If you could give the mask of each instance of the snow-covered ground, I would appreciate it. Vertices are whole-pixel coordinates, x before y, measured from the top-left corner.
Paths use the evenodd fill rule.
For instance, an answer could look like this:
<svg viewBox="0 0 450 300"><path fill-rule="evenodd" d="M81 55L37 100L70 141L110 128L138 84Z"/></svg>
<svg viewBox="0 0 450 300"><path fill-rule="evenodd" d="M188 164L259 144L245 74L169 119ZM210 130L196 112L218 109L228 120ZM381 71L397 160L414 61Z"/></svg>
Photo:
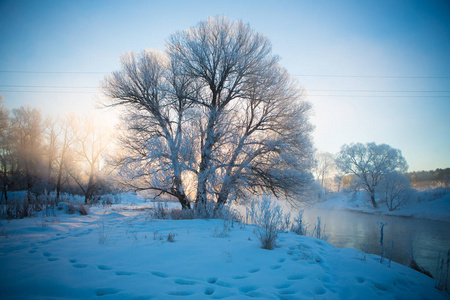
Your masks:
<svg viewBox="0 0 450 300"><path fill-rule="evenodd" d="M331 209L357 211L359 212L390 215L397 216L421 218L426 219L439 221L450 222L450 194L439 190L437 191L424 191L418 192L412 197L408 203L398 209L393 211L389 211L385 203L378 203L378 208L374 209L366 192L362 191L356 192L339 192L341 193L331 192L322 196L320 201L313 203L313 207L321 209Z"/></svg>
<svg viewBox="0 0 450 300"><path fill-rule="evenodd" d="M435 289L433 279L394 262L389 268L386 263L380 264L378 256L366 254L353 249L338 249L324 241L291 233L280 233L277 248L273 250L261 249L253 226L235 223L234 227L222 220L150 220L147 208L150 204L130 195L123 198L123 203L105 207L91 207L87 216L60 213L50 217L35 217L1 222L0 253L0 299L7 299L173 299L244 299L251 298L274 299L447 299L448 295ZM169 235L173 237L173 242L168 241Z"/></svg>

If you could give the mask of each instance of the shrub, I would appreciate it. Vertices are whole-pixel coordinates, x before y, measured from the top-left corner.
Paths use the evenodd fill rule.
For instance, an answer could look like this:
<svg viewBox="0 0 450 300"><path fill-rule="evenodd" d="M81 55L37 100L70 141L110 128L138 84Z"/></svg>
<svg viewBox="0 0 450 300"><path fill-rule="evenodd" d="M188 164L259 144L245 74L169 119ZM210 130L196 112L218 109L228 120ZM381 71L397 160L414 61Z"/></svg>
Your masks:
<svg viewBox="0 0 450 300"><path fill-rule="evenodd" d="M256 232L261 242L261 248L271 250L276 246L276 239L277 239L279 230L283 227L283 213L281 208L272 201L268 195L264 195L261 201L253 200L251 205L251 209L250 211L252 223L257 226Z"/></svg>
<svg viewBox="0 0 450 300"><path fill-rule="evenodd" d="M450 256L450 248L447 253L447 258L443 257L439 254L438 264L437 269L437 274L435 288L436 288L442 291L444 290L448 291L448 278L449 274Z"/></svg>
<svg viewBox="0 0 450 300"><path fill-rule="evenodd" d="M175 242L175 236L178 234L171 232L168 234L167 241L167 242L171 242L171 243Z"/></svg>
<svg viewBox="0 0 450 300"><path fill-rule="evenodd" d="M88 215L88 211L85 205L81 204L80 202L78 205L78 210L81 215Z"/></svg>
<svg viewBox="0 0 450 300"><path fill-rule="evenodd" d="M329 237L330 236L326 234L326 225L325 225L322 227L321 217L317 217L317 224L315 225L313 230L311 234L312 237L323 240L327 241Z"/></svg>
<svg viewBox="0 0 450 300"><path fill-rule="evenodd" d="M299 235L306 235L307 233L307 225L304 223L303 218L304 210L300 210L297 216L295 217L291 227L291 231L294 232Z"/></svg>
<svg viewBox="0 0 450 300"><path fill-rule="evenodd" d="M7 204L2 206L1 209L1 217L7 219L19 219L33 215L33 207L28 200L28 199L27 195L22 198L14 198L10 200Z"/></svg>

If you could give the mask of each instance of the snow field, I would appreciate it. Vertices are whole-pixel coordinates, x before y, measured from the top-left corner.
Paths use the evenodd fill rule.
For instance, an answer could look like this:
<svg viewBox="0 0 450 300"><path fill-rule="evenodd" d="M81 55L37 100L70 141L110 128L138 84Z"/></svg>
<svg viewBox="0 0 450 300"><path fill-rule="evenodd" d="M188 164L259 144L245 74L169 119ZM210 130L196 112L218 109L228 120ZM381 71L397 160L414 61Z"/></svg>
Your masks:
<svg viewBox="0 0 450 300"><path fill-rule="evenodd" d="M353 249L338 249L324 241L291 233L280 233L277 247L273 250L262 250L253 226L235 223L233 228L222 220L149 220L143 203L135 203L92 208L88 216L62 214L55 217L2 221L2 226L9 235L0 237L0 298L5 299L62 299L247 299L252 298L273 299L447 299L446 294L434 289L434 280L394 262L390 267L379 263L379 256L369 255ZM167 241L169 234L174 236L174 242Z"/></svg>

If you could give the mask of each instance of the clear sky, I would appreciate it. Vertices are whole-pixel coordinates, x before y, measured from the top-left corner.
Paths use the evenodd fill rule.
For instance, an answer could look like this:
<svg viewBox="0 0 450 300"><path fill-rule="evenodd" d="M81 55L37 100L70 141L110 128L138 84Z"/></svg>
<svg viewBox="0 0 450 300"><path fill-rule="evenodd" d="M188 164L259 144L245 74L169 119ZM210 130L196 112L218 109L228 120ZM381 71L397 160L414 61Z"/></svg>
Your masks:
<svg viewBox="0 0 450 300"><path fill-rule="evenodd" d="M386 143L402 151L410 166L411 171L450 167L450 4L449 0L397 1L242 1L170 1L82 1L10 1L0 0L0 92L7 107L11 109L28 104L41 108L44 114L59 114L74 110L82 114L93 109L95 100L100 94L96 87L105 75L119 68L119 56L126 51L140 51L151 48L163 50L166 39L175 32L193 26L210 16L222 15L249 23L255 30L264 34L271 40L274 53L281 57L280 64L299 80L314 108L312 121L316 127L314 134L315 147L320 151L336 153L344 143L361 142Z"/></svg>

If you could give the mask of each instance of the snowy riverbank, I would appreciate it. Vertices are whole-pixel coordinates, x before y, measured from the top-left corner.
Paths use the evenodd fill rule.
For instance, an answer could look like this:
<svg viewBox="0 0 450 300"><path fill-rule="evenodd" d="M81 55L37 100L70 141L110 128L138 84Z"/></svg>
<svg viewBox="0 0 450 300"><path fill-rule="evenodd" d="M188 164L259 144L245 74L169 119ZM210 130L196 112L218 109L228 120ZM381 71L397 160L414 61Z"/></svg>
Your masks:
<svg viewBox="0 0 450 300"><path fill-rule="evenodd" d="M71 299L125 299L173 299L181 296L185 299L246 299L250 297L269 299L446 299L448 295L435 289L433 279L394 262L389 269L386 262L380 265L379 256L366 254L353 249L338 249L324 241L291 233L280 233L277 248L271 251L262 249L252 226L234 223L234 227L221 220L149 220L145 207L150 204L124 199L123 204L104 207L92 207L88 216L61 214L50 217L35 217L1 222L2 235L0 239L0 294L2 299L58 298Z"/></svg>
<svg viewBox="0 0 450 300"><path fill-rule="evenodd" d="M374 209L367 195L364 191L355 192L342 192L338 193L332 192L321 196L321 200L316 202L312 203L313 207L321 209L346 210L353 211L376 214L380 214L396 216L420 218L439 221L450 222L450 194L445 190L432 190L426 191L416 192L407 204L394 211L389 211L384 203L378 203L378 208Z"/></svg>

